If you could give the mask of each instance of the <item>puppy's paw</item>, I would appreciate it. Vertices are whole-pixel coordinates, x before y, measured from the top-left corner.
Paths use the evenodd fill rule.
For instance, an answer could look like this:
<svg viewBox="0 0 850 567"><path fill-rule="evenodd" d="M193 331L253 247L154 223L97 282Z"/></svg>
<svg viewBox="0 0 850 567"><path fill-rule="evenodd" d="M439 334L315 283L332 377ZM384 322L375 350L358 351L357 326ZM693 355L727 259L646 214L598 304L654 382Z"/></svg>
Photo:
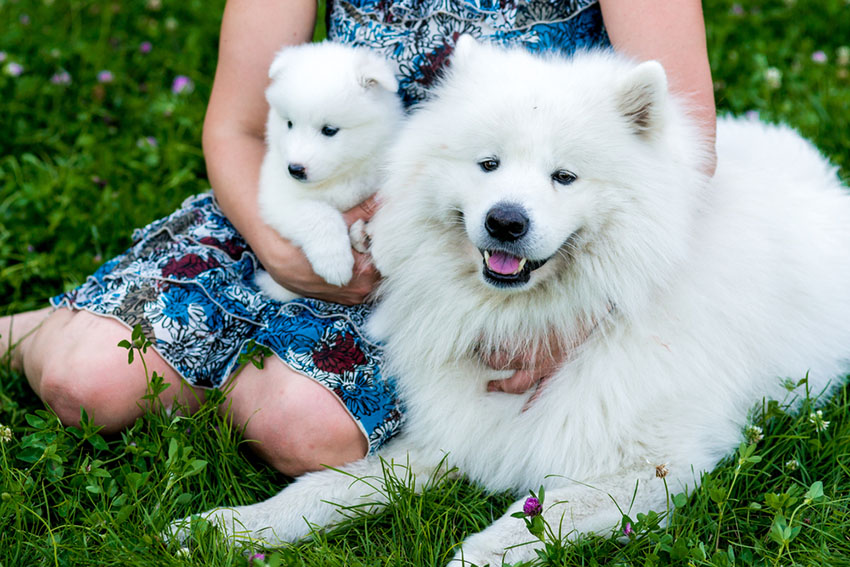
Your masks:
<svg viewBox="0 0 850 567"><path fill-rule="evenodd" d="M360 218L349 227L349 236L352 248L361 254L365 254L369 252L370 243L370 235L367 230L367 225L365 221Z"/></svg>
<svg viewBox="0 0 850 567"><path fill-rule="evenodd" d="M338 286L342 286L348 283L352 278L354 263L354 258L349 245L346 241L346 248L338 250L324 250L311 254L307 254L315 273L321 277L330 284Z"/></svg>

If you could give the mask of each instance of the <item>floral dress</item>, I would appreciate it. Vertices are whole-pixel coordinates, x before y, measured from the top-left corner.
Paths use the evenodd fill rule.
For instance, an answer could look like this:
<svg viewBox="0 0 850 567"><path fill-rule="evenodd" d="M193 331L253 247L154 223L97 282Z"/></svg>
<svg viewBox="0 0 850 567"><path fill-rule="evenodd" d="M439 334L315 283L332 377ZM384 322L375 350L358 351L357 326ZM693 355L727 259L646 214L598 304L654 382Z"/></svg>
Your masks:
<svg viewBox="0 0 850 567"><path fill-rule="evenodd" d="M381 373L382 348L365 334L364 326L371 309L369 305L347 306L306 298L282 303L265 296L254 283L254 273L261 268L256 256L220 210L211 192L188 198L176 212L134 232L132 248L105 263L79 287L50 299L53 305L80 309L121 321L130 328L139 325L158 353L186 381L196 387L221 388L247 357L267 349L294 370L318 381L336 395L369 441L370 451L375 451L399 430L403 422L403 407L395 392L393 378ZM328 5L328 35L337 42L371 46L396 63L401 86L400 95L408 106L424 99L445 63L458 36L465 33L500 43L521 43L534 50L559 49L566 51L607 43L597 4L582 0L349 0L336 0Z"/></svg>

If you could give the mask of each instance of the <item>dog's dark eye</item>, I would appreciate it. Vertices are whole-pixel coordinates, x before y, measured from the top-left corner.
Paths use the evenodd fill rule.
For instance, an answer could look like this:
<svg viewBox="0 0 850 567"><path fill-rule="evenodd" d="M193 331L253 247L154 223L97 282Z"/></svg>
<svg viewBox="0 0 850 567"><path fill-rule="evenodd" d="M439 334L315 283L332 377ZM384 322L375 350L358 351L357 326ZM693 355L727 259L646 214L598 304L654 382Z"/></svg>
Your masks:
<svg viewBox="0 0 850 567"><path fill-rule="evenodd" d="M321 129L321 134L327 137L331 137L335 135L339 132L339 128L326 125Z"/></svg>
<svg viewBox="0 0 850 567"><path fill-rule="evenodd" d="M569 185L575 181L576 181L577 177L576 175L568 171L564 170L557 170L552 174L551 178L556 182L562 185Z"/></svg>
<svg viewBox="0 0 850 567"><path fill-rule="evenodd" d="M288 129L292 129L293 127L293 123L290 119L288 122L287 120L287 125Z"/></svg>
<svg viewBox="0 0 850 567"><path fill-rule="evenodd" d="M498 159L494 158L488 158L478 162L479 167L485 172L490 172L494 171L499 167L500 163Z"/></svg>

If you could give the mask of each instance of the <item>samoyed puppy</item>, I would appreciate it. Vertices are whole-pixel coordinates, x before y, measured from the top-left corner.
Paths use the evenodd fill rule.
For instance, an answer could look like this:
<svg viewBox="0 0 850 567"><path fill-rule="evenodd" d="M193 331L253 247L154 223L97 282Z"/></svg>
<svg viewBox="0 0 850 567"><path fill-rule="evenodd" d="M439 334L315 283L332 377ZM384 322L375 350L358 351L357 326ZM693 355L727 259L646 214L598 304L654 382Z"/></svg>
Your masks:
<svg viewBox="0 0 850 567"><path fill-rule="evenodd" d="M354 263L349 232L341 213L377 191L381 177L381 166L391 139L398 129L403 112L392 67L386 60L368 49L325 42L284 48L275 57L269 71L271 83L265 93L269 106L266 133L267 150L261 167L259 185L259 208L262 220L303 250L316 273L331 284L343 286L351 280ZM282 302L298 296L276 283L266 271L259 271L254 280L267 295ZM355 245L362 249L362 225L358 224L351 230Z"/></svg>
<svg viewBox="0 0 850 567"><path fill-rule="evenodd" d="M547 520L569 534L612 534L625 511L665 510L667 494L694 489L701 475L738 447L751 409L765 398L784 399L783 379L808 377L810 390L827 395L841 383L850 349L850 197L838 181L835 168L790 128L728 118L718 124L716 175L708 180L700 137L682 102L668 92L665 72L658 62L635 63L602 51L564 59L481 45L463 36L455 49L450 73L431 99L409 119L393 151L381 208L371 223L373 256L384 279L370 331L386 343L387 372L395 376L408 412L404 432L379 453L335 471L306 474L266 502L208 513L228 531L276 544L305 538L312 527L330 526L344 518L338 507L380 502L381 460L411 468L420 487L441 471L443 460L488 490L524 493L545 485ZM463 542L452 564L494 565L532 559L541 545L512 514L523 509L520 499L498 521ZM482 362L481 352L542 350L555 339L566 354L561 368L534 391L520 396L487 391L487 381L505 376Z"/></svg>

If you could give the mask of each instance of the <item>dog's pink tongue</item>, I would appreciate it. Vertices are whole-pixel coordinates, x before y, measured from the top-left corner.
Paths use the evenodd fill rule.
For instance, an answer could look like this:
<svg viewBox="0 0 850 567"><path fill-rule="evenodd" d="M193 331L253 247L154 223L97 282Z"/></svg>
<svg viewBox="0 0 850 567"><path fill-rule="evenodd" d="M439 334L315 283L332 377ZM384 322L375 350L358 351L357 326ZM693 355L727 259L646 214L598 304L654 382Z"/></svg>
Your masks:
<svg viewBox="0 0 850 567"><path fill-rule="evenodd" d="M489 269L494 272L505 275L509 275L515 273L519 266L520 258L514 256L500 251L496 251L491 253L487 263Z"/></svg>

